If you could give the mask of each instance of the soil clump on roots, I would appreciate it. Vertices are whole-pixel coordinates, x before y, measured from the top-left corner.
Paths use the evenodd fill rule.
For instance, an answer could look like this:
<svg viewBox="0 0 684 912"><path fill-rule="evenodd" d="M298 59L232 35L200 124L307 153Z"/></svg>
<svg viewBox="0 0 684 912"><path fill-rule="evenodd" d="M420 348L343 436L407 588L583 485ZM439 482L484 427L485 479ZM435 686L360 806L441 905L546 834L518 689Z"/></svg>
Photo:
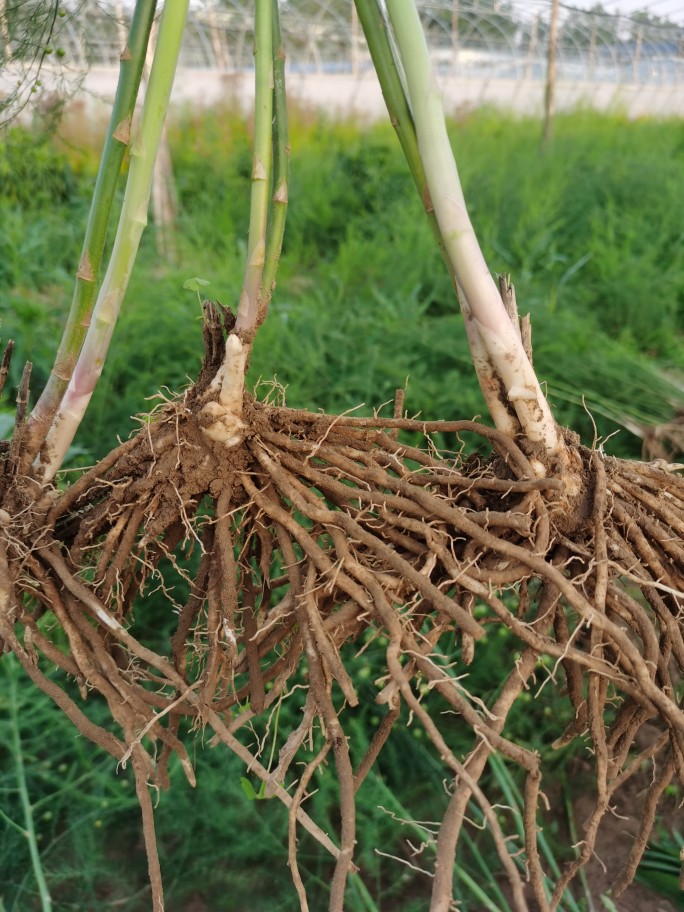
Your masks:
<svg viewBox="0 0 684 912"><path fill-rule="evenodd" d="M204 326L207 356L197 383L179 397L165 400L136 433L62 492L41 484L21 460L22 410L12 446L5 449L0 518L0 637L35 683L57 703L82 733L135 771L156 910L163 902L148 783L169 787L168 762L176 753L190 782L195 776L184 740L188 728L210 728L290 809L290 866L302 908L308 908L296 858L297 825L305 827L336 859L329 908L343 910L346 878L354 869L355 797L405 706L433 744L452 785L437 839L431 910L450 909L454 858L469 800L477 803L495 841L515 909L554 909L572 877L592 856L599 827L619 791L647 762L654 771L638 812L631 850L613 886L616 897L631 882L651 832L662 795L673 780L684 783L684 713L680 705L684 659L684 481L664 465L624 462L572 445L583 470L580 496L568 499L562 477L539 477L521 446L494 429L469 421L426 421L402 418L331 417L245 399L245 440L230 449L206 436L200 417L223 351L224 317L215 309ZM541 678L566 692L574 721L558 736L556 747L580 737L592 748L596 792L577 853L548 897L536 838L544 811L543 772L538 754L506 737L506 720L518 697ZM386 710L365 756L353 764L345 728L346 712L360 701L346 657L375 633L386 638L385 679L376 699ZM276 767L269 770L239 739L239 731L292 695L293 676L308 687L301 723L283 741ZM510 840L479 781L493 751L524 772L524 845ZM493 625L506 626L517 644L494 699L468 692L467 668L478 659L478 642ZM336 839L323 833L302 807L315 769L331 759L337 771L341 824ZM65 675L107 700L112 722L107 728L92 723L63 686ZM161 587L175 613L168 636L144 629L145 594ZM488 455L441 454L435 443L463 437L479 440ZM472 751L463 759L448 746L454 725L472 731ZM314 729L321 749L293 774ZM189 595L179 604L168 578L184 578ZM512 857L525 849L527 880ZM448 714L431 710L432 695L453 710Z"/></svg>

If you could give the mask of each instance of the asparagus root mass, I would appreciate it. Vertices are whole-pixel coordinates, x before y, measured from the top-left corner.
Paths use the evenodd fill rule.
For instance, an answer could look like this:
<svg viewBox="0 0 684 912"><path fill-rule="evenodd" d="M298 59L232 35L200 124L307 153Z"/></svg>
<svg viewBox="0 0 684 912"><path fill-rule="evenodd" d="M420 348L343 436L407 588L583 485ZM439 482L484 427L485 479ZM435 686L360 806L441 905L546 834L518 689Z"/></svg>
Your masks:
<svg viewBox="0 0 684 912"><path fill-rule="evenodd" d="M497 821L478 782L493 751L523 769L527 782L529 884L523 883L502 833L499 848L515 894L531 892L540 908L553 908L565 885L590 855L600 821L617 792L647 758L659 773L645 796L642 826L617 885L628 884L646 844L658 800L671 778L682 776L684 714L675 695L684 663L682 617L684 482L676 474L646 463L623 463L570 443L582 465L583 492L569 514L562 480L538 476L522 449L502 432L471 422L319 415L243 399L238 442L228 441L206 424L207 406L220 401L227 318L222 308L206 305L206 360L197 384L159 408L144 428L60 494L29 479L15 479L5 459L1 543L0 635L35 683L59 703L80 731L122 763L131 762L141 780L167 787L169 758L176 753L190 781L195 777L182 734L188 723L209 728L268 784L333 856L341 885L353 869L353 800L367 764L361 758L354 777L345 734L347 715L361 697L344 657L380 633L386 638L386 680L376 699L393 711L404 704L423 726L453 781L449 807L436 849L437 871L450 871L467 803L472 800ZM505 737L506 715L548 657L564 671L575 720L557 744L589 737L598 772L596 807L581 855L568 867L549 900L535 842L543 772L537 754ZM314 708L294 742L301 748L316 723L333 754L340 785L341 829L338 841L326 839L285 789L298 751L292 749L273 772L243 746L239 734L284 699L304 666ZM507 627L518 644L496 700L486 706L461 677L478 657L478 641L495 626ZM166 586L176 619L163 646L137 637L146 590ZM111 726L94 726L48 672L52 666L102 695L111 710ZM449 723L430 711L430 692L440 696L473 732L472 753L463 761L449 747ZM488 459L437 453L433 439L474 434L493 449ZM169 564L187 576L188 599L176 604L166 575ZM434 878L432 909L449 909L452 878ZM69 646L58 647L40 622L48 612ZM451 638L455 668L440 662L438 646ZM659 735L637 749L637 734L656 725ZM190 549L198 553L197 569L191 576L185 568ZM153 827L147 822L148 849L154 854Z"/></svg>

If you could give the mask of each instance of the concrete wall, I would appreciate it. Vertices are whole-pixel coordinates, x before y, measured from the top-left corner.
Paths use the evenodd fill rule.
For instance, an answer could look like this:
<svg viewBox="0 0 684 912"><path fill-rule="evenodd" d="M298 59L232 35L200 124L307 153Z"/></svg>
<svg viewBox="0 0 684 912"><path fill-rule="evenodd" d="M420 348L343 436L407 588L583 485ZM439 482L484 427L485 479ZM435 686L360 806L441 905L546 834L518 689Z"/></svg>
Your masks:
<svg viewBox="0 0 684 912"><path fill-rule="evenodd" d="M632 117L651 116L659 117L684 116L684 86L575 81L558 83L556 94L556 111L570 110L578 106L589 107L602 111L618 109ZM360 75L290 72L287 77L288 96L299 104L324 111L331 116L354 116L364 121L385 117L386 112L375 74L371 72ZM446 76L440 79L447 114L489 105L517 114L542 116L544 82L531 79L465 79ZM253 72L228 73L209 69L178 70L173 93L173 104L209 106L228 101L250 109L253 99ZM41 73L42 83L41 93L48 97L51 92L66 92L83 101L89 113L96 117L110 104L115 91L118 67L94 67L86 71L59 75L47 68ZM16 85L16 76L9 67L0 76L0 93Z"/></svg>

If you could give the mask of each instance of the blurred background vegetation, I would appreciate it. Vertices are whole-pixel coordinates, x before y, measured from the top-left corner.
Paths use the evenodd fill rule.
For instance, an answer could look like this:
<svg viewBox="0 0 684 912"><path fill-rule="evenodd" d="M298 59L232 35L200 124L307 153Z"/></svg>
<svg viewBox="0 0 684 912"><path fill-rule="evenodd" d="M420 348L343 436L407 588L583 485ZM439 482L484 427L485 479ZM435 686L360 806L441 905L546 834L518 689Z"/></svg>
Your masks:
<svg viewBox="0 0 684 912"><path fill-rule="evenodd" d="M639 121L580 112L556 118L552 144L540 152L538 123L481 110L450 125L471 215L491 269L512 274L521 311L532 313L535 365L560 421L578 431L587 445L604 440L606 452L639 458L642 440L624 427L671 421L684 404L684 256L684 123ZM372 413L408 381L407 410L429 418L470 418L484 413L456 303L390 126L332 122L295 110L291 116L292 177L286 239L272 311L257 340L250 375L252 385L277 377L292 407ZM177 261L170 265L157 255L153 226L146 234L109 361L71 456L72 467L90 464L138 426L131 417L152 407L146 400L164 386L175 391L192 380L201 361L201 316L197 295L182 286L192 276L207 280L206 295L236 308L246 245L251 161L250 129L238 111L214 110L178 114L168 129L178 201ZM15 912L40 908L25 835L20 782L28 789L42 864L56 910L148 909L145 862L132 778L81 740L55 708L26 682L10 656L0 662L0 909ZM2 337L17 340L11 386L16 386L25 359L32 359L34 394L47 377L70 299L98 152L92 129L75 114L65 118L56 136L14 126L0 144L0 312ZM197 734L198 789L193 793L179 775L156 811L170 912L288 912L298 908L286 864L286 823L283 808L255 799L242 769L220 749L203 751ZM420 844L430 827L393 820L438 820L444 809L443 769L415 726L400 726L360 794L360 862L365 880L349 887L349 911L413 912L425 908L425 880L419 873L374 853L371 847L405 858L404 839ZM506 733L541 751L553 774L558 808L564 807L562 783L582 770L579 749L551 750L568 710L548 687L540 700L523 699ZM472 828L460 862L456 897L465 909L508 909L488 835ZM355 660L362 701L354 720L355 757L359 759L378 721L371 649ZM496 692L497 653L514 649L504 631L493 631L470 674L470 689L486 697ZM324 908L329 867L303 838L301 863L314 909ZM665 894L676 880L677 833L664 834L652 876ZM550 869L568 856L570 821L559 811L546 822ZM324 829L335 830L334 777L319 777L312 812ZM490 772L513 808L516 787L502 766ZM0 431L11 427L11 390L0 411ZM563 908L589 909L580 889ZM470 743L454 724L454 745L466 752ZM285 734L298 719L271 720ZM428 855L415 863L430 868Z"/></svg>

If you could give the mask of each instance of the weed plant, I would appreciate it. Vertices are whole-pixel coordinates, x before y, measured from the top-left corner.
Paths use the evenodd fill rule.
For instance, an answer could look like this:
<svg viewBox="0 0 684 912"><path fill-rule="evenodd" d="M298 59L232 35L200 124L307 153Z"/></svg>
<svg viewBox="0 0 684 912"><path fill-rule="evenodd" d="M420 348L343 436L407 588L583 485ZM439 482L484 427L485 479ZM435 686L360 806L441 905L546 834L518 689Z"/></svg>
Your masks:
<svg viewBox="0 0 684 912"><path fill-rule="evenodd" d="M684 910L684 896L680 883L681 860L684 849L684 837L679 830L665 831L659 834L659 838L646 852L641 866L637 875L637 880L669 899L674 908L678 910Z"/></svg>

